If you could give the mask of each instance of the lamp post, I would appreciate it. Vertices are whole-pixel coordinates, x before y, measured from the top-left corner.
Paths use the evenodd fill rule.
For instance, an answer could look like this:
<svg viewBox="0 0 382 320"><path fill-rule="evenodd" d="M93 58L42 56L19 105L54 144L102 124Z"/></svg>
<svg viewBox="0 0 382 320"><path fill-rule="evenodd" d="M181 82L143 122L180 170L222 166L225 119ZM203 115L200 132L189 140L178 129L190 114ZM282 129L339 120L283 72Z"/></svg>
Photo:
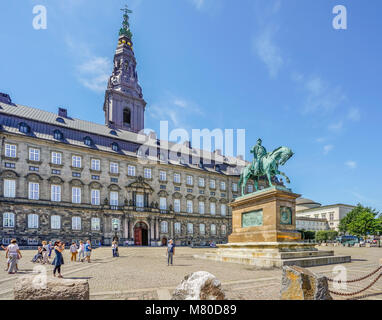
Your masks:
<svg viewBox="0 0 382 320"><path fill-rule="evenodd" d="M113 240L113 241L117 241L118 244L118 239L119 241L117 233L118 229L118 226L116 225L114 225L114 230L115 234Z"/></svg>

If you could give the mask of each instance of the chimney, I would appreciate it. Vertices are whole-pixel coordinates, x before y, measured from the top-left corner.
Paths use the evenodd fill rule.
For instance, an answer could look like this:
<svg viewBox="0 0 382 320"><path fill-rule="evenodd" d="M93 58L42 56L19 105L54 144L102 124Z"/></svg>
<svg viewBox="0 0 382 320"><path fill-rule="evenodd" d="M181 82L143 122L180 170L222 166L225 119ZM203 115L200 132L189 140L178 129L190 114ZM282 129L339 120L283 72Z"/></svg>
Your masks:
<svg viewBox="0 0 382 320"><path fill-rule="evenodd" d="M239 160L243 160L243 155L237 155L237 157Z"/></svg>
<svg viewBox="0 0 382 320"><path fill-rule="evenodd" d="M12 104L12 101L9 95L5 93L0 92L0 102L7 104Z"/></svg>
<svg viewBox="0 0 382 320"><path fill-rule="evenodd" d="M67 118L67 109L59 107L58 112L58 114L60 117Z"/></svg>
<svg viewBox="0 0 382 320"><path fill-rule="evenodd" d="M191 142L189 140L185 140L187 141L184 141L183 145L190 149L191 149Z"/></svg>
<svg viewBox="0 0 382 320"><path fill-rule="evenodd" d="M214 153L216 153L216 154L221 156L222 154L221 149L215 149Z"/></svg>
<svg viewBox="0 0 382 320"><path fill-rule="evenodd" d="M156 133L154 131L150 131L149 136L149 138L153 140L157 140Z"/></svg>

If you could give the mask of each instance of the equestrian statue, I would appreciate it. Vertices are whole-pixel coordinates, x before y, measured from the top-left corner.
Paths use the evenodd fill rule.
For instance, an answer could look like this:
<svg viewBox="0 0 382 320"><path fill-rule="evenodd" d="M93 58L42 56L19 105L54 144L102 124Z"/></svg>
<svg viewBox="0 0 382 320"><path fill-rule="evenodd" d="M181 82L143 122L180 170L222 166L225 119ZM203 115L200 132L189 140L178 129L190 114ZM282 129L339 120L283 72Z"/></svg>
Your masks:
<svg viewBox="0 0 382 320"><path fill-rule="evenodd" d="M249 179L253 178L256 192L258 189L258 182L261 177L266 176L268 180L270 187L273 186L272 182L272 178L277 175L281 175L285 177L287 183L290 183L290 179L282 172L278 170L279 165L284 165L294 154L290 148L282 146L269 153L268 154L264 146L262 146L262 140L258 139L256 145L252 147L251 152L254 156L252 163L245 167L240 177L239 183L239 187L241 190L241 194L243 197L244 193L245 187Z"/></svg>

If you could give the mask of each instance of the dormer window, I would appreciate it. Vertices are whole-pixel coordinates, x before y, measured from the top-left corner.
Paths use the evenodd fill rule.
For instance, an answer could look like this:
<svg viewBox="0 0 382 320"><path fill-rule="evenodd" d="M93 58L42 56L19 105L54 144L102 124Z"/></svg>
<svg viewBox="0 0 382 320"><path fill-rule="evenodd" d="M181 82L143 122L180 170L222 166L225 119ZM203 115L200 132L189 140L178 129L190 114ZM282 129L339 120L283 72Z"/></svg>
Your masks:
<svg viewBox="0 0 382 320"><path fill-rule="evenodd" d="M117 136L117 132L115 130L111 130L110 133L111 134Z"/></svg>
<svg viewBox="0 0 382 320"><path fill-rule="evenodd" d="M118 152L120 149L118 144L114 142L111 144L111 146L112 150L116 152Z"/></svg>
<svg viewBox="0 0 382 320"><path fill-rule="evenodd" d="M30 128L28 124L27 126L27 124L23 122L19 124L19 130L21 133L25 133L26 134L30 133Z"/></svg>
<svg viewBox="0 0 382 320"><path fill-rule="evenodd" d="M123 124L129 126L131 125L131 113L130 109L126 108L123 111Z"/></svg>
<svg viewBox="0 0 382 320"><path fill-rule="evenodd" d="M65 124L65 120L63 118L59 117L55 119L57 120L56 121L60 123Z"/></svg>
<svg viewBox="0 0 382 320"><path fill-rule="evenodd" d="M87 136L87 137L84 138L84 144L88 146L92 146L93 144L93 142L91 138Z"/></svg>
<svg viewBox="0 0 382 320"><path fill-rule="evenodd" d="M62 132L58 130L55 130L54 133L54 139L59 140L63 140L64 136Z"/></svg>

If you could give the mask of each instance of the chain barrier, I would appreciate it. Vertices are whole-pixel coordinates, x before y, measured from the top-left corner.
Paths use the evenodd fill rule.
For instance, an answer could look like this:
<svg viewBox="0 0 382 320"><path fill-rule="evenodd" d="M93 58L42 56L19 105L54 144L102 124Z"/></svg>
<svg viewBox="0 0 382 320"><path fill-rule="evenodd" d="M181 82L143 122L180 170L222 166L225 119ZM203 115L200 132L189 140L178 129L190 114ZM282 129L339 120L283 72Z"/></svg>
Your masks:
<svg viewBox="0 0 382 320"><path fill-rule="evenodd" d="M372 276L382 269L382 264L381 266L377 268L377 269L373 271L369 274L365 276L358 278L350 280L345 281L330 279L332 278L328 278L326 279L330 282L336 282L340 284L341 283L352 283L364 280Z"/></svg>

